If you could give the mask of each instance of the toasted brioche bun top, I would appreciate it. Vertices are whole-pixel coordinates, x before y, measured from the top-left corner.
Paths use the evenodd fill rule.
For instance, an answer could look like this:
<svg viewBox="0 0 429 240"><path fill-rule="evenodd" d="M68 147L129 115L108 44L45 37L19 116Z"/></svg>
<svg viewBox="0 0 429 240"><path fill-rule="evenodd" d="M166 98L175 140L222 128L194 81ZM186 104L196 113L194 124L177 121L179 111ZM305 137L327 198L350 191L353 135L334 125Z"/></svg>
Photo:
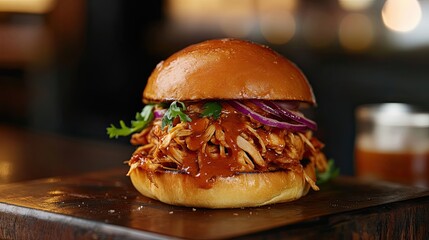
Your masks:
<svg viewBox="0 0 429 240"><path fill-rule="evenodd" d="M143 99L145 103L177 100L181 101L211 99L252 99L275 100L295 100L309 103L314 105L316 101L311 87L303 73L291 62L268 47L246 41L234 39L221 39L219 40L210 40L187 47L159 63L152 73L143 92Z"/></svg>

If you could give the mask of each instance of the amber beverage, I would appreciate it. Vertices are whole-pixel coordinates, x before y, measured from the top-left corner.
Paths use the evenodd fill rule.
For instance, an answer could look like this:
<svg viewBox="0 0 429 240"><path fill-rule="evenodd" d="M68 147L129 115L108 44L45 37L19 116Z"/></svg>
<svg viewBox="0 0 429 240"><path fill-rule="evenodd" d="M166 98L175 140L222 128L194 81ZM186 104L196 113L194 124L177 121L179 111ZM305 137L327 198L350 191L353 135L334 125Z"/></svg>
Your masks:
<svg viewBox="0 0 429 240"><path fill-rule="evenodd" d="M421 153L414 153L410 151L398 152L393 152L371 150L356 148L355 153L355 159L356 175L367 178L374 179L379 179L411 185L426 187L429 187L429 152Z"/></svg>
<svg viewBox="0 0 429 240"><path fill-rule="evenodd" d="M355 172L358 177L375 180L382 180L422 187L429 187L429 113L419 110L412 106L406 104L392 103L385 104L365 105L357 108L356 113L357 126L355 146Z"/></svg>

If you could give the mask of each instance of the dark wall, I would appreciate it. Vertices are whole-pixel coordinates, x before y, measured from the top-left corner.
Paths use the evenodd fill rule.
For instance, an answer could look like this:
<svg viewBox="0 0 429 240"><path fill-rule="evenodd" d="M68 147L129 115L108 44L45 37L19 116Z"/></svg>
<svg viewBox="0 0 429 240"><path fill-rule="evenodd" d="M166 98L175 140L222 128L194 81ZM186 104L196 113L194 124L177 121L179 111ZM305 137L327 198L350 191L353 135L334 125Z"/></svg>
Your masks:
<svg viewBox="0 0 429 240"><path fill-rule="evenodd" d="M70 102L70 108L71 122L65 124L67 131L73 134L79 133L90 136L105 137L104 128L111 122L116 122L120 119L129 119L134 116L134 113L142 108L141 95L147 78L158 61L157 57L151 55L145 47L147 41L150 37L145 34L148 27L160 21L162 16L161 1L156 1L156 5L149 6L143 1L121 1L89 1L88 12L88 19L86 32L85 49L81 61L77 66L78 75L71 87L71 100L76 98L77 102Z"/></svg>

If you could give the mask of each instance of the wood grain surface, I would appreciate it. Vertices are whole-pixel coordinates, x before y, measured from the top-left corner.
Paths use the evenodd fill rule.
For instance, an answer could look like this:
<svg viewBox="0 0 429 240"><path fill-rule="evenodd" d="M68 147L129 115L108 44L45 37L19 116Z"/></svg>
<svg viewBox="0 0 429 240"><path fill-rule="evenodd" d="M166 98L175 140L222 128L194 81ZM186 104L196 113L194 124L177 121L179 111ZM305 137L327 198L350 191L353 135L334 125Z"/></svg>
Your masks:
<svg viewBox="0 0 429 240"><path fill-rule="evenodd" d="M170 206L141 196L134 189L125 175L126 171L122 168L81 175L31 181L0 185L0 239L173 239L177 238L194 239L225 239L232 238L255 239L277 239L286 237L294 239L318 239L322 238L357 239L427 239L429 235L425 222L429 222L429 190L381 182L367 182L349 177L339 177L335 181L321 186L320 192L313 192L298 201L255 208L229 209L216 210Z"/></svg>

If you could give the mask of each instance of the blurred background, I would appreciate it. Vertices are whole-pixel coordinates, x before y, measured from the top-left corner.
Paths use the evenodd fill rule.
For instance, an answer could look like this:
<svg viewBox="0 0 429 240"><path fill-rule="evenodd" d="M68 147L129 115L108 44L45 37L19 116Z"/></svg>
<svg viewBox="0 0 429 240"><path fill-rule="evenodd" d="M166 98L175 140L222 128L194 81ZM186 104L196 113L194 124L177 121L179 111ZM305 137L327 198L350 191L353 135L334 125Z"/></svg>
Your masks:
<svg viewBox="0 0 429 240"><path fill-rule="evenodd" d="M295 62L307 76L313 87L318 103L312 117L319 123L319 137L326 145L326 154L335 160L343 174L352 175L354 171L353 162L353 148L355 132L354 110L360 104L386 102L402 102L429 107L429 0L244 0L165 0L153 1L129 0L0 0L0 123L68 136L108 142L105 127L122 119L128 121L142 108L141 94L148 77L158 62L188 45L212 38L233 37L250 40L267 45ZM118 144L128 144L128 138L117 140Z"/></svg>

